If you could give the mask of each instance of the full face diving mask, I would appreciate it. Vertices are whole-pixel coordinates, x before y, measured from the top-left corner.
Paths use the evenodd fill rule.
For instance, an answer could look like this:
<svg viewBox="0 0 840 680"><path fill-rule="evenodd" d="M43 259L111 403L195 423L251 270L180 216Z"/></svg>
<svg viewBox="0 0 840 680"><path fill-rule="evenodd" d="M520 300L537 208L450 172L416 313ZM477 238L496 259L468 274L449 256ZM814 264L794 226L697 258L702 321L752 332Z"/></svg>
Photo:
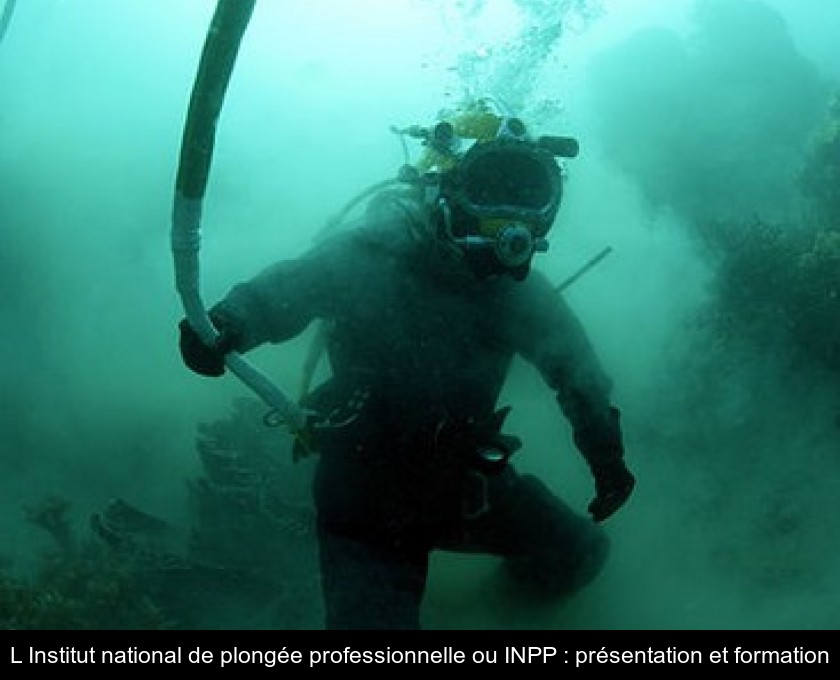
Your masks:
<svg viewBox="0 0 840 680"><path fill-rule="evenodd" d="M558 211L562 194L562 180L561 173L552 153L529 141L508 139L498 139L474 145L462 158L455 168L443 175L441 186L442 205L447 214L447 236L468 256L478 257L486 261L489 254L493 255L498 270L520 270L527 267L534 253L547 251L548 247L546 238Z"/></svg>

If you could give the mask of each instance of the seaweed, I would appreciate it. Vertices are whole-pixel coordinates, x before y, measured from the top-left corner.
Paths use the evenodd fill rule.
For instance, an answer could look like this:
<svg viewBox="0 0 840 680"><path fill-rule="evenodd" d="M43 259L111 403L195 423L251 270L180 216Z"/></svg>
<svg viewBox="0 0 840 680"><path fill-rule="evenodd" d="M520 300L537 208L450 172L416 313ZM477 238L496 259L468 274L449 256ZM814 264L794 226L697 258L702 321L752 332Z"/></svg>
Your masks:
<svg viewBox="0 0 840 680"><path fill-rule="evenodd" d="M179 527L116 497L90 516L85 529L74 531L70 520L72 502L55 494L23 509L24 519L51 537L50 546L36 555L35 568L17 576L9 559L0 564L0 628L9 629L296 629L321 627L321 617L312 510L308 501L306 470L292 466L290 448L263 420L261 403L250 399L235 400L229 416L197 425L196 450L202 474L186 483L191 507L189 526Z"/></svg>

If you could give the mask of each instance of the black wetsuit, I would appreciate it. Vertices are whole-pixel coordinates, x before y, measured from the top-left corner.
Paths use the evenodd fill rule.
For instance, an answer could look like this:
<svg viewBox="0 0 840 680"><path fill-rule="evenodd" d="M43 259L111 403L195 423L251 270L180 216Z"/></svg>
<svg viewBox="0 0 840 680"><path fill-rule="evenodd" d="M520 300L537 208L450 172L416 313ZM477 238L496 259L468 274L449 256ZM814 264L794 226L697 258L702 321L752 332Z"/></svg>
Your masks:
<svg viewBox="0 0 840 680"><path fill-rule="evenodd" d="M328 628L417 628L430 551L437 548L485 552L507 557L511 574L543 594L563 595L594 574L590 561L603 559L604 534L590 519L574 514L535 477L518 474L510 463L490 472L477 454L482 448L509 453L511 440L498 436L497 403L513 358L518 355L534 365L557 396L559 404L570 423L579 449L591 466L622 453L616 411L610 407L610 383L577 319L543 274L535 270L522 282L505 276L479 281L461 262L416 238L398 221L346 230L321 242L304 256L273 265L248 282L236 286L211 312L238 332L240 351L297 337L314 319L328 323L328 351L333 378L313 392L309 403L321 413L351 414L350 423L321 436L314 491Z"/></svg>

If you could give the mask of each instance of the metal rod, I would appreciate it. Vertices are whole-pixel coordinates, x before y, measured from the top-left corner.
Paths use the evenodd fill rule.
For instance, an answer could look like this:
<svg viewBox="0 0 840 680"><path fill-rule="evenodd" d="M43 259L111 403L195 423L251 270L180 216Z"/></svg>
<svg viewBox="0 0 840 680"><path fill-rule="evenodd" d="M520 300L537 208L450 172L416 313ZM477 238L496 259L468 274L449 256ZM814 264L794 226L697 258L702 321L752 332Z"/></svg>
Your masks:
<svg viewBox="0 0 840 680"><path fill-rule="evenodd" d="M608 255L612 252L612 247L608 246L601 251L584 264L581 268L561 283L555 287L555 291L559 293L565 290L579 279L600 262Z"/></svg>

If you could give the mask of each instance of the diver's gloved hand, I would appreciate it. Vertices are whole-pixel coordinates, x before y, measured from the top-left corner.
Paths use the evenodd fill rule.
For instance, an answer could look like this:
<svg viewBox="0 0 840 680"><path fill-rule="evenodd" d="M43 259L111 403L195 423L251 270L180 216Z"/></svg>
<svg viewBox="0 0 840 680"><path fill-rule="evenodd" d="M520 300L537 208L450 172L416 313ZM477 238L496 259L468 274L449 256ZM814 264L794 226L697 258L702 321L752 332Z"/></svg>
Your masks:
<svg viewBox="0 0 840 680"><path fill-rule="evenodd" d="M208 377L219 377L225 373L225 356L236 347L238 334L220 320L211 315L211 319L219 332L216 342L211 347L205 344L189 323L187 319L183 319L179 324L180 337L179 342L179 347L184 364L197 374Z"/></svg>
<svg viewBox="0 0 840 680"><path fill-rule="evenodd" d="M593 466L592 471L595 479L596 495L587 508L594 522L602 522L623 506L630 496L635 486L635 477L627 468L622 459L616 459L607 463Z"/></svg>
<svg viewBox="0 0 840 680"><path fill-rule="evenodd" d="M621 423L621 412L616 408L611 406L606 413L579 423L574 432L574 441L587 460L595 482L596 494L587 509L595 522L601 522L615 513L628 499L634 489L636 480L632 473L628 470L624 461L624 450Z"/></svg>

